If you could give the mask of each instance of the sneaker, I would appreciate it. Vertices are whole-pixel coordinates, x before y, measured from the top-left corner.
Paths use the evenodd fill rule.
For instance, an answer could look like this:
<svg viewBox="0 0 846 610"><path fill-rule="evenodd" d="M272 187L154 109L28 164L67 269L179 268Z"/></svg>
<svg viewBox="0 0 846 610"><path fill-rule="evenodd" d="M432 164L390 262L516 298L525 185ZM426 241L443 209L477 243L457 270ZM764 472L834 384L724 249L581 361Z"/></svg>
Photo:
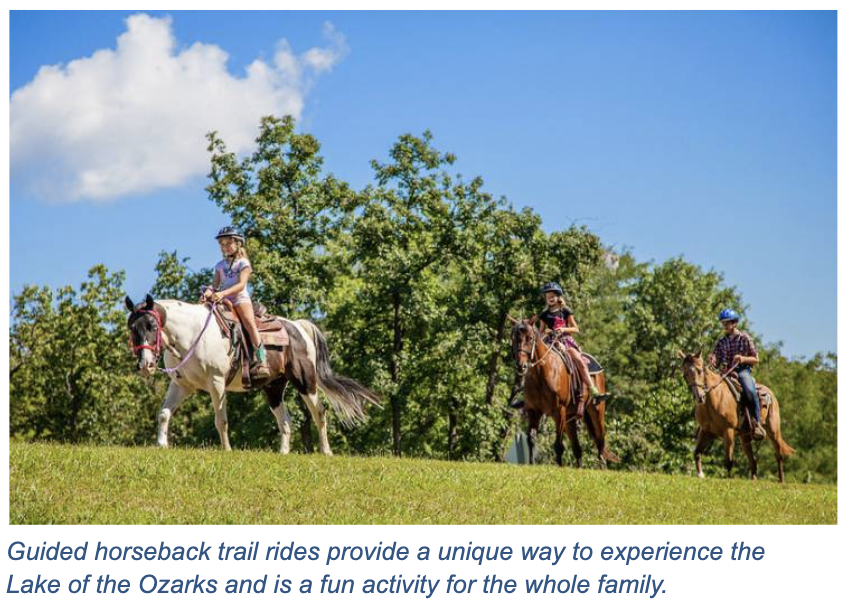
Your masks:
<svg viewBox="0 0 846 610"><path fill-rule="evenodd" d="M597 387L592 385L590 388L591 399L596 402L602 402L610 398L610 393L604 392L606 393L600 393Z"/></svg>
<svg viewBox="0 0 846 610"><path fill-rule="evenodd" d="M515 386L512 390L511 395L509 398L509 408L518 409L524 407L523 390L522 386Z"/></svg>
<svg viewBox="0 0 846 610"><path fill-rule="evenodd" d="M250 373L251 378L256 379L267 379L270 375L270 371L266 361L266 354L265 347L262 343L255 351L255 362L251 368Z"/></svg>

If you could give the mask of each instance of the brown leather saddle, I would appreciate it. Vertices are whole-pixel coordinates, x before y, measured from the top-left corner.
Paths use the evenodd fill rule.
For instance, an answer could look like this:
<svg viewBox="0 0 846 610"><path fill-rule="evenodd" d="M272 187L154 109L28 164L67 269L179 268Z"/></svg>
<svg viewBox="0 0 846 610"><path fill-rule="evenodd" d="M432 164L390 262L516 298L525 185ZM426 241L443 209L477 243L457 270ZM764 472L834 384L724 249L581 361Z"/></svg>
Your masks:
<svg viewBox="0 0 846 610"><path fill-rule="evenodd" d="M756 382L756 388L761 407L761 424L765 423L769 408L773 403L773 392L766 386ZM732 393L738 405L738 409L741 410L746 401L740 382L736 375L731 374L726 377L725 382Z"/></svg>
<svg viewBox="0 0 846 610"><path fill-rule="evenodd" d="M242 377L242 385L246 388L252 387L250 376L250 368L252 349L249 339L249 335L229 302L222 299L214 310L214 316L223 335L229 339L233 365L227 377L227 385L232 381L240 369ZM270 315L261 303L253 302L253 309L257 327L262 341L267 349L283 350L291 342L282 317Z"/></svg>

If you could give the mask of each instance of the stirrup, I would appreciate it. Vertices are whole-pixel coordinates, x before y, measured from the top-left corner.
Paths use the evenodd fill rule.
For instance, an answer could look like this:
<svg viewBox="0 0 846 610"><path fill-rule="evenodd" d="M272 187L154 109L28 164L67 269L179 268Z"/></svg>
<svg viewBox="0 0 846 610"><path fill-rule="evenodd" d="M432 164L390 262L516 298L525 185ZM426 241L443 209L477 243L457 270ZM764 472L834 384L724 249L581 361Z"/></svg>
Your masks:
<svg viewBox="0 0 846 610"><path fill-rule="evenodd" d="M266 362L262 361L256 361L250 368L250 375L251 379L258 380L266 379L271 376L270 370Z"/></svg>

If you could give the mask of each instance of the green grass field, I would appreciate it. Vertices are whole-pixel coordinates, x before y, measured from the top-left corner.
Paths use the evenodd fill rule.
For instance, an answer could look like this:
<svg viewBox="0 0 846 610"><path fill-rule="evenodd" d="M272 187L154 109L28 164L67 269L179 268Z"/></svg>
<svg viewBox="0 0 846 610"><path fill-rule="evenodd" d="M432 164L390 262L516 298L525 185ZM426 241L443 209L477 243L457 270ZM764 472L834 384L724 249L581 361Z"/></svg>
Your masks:
<svg viewBox="0 0 846 610"><path fill-rule="evenodd" d="M12 442L10 452L10 523L551 523L555 524L592 523L837 523L837 491L835 486L753 482L741 479L707 479L616 471L581 470L544 466L456 463L411 459L300 455L281 456L270 452L236 451L227 455L219 450L97 447Z"/></svg>

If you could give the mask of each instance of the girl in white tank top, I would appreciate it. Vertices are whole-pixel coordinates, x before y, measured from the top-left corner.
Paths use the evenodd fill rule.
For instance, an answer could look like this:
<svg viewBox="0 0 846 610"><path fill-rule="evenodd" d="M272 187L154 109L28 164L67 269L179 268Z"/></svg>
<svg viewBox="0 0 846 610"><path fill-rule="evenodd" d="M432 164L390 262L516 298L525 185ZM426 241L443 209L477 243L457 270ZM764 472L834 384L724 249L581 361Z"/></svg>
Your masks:
<svg viewBox="0 0 846 610"><path fill-rule="evenodd" d="M235 229L227 226L220 230L217 237L224 259L215 265L213 286L206 289L203 297L214 302L224 299L230 302L246 329L253 347L255 364L251 369L251 378L256 379L267 378L270 374L266 361L266 353L255 322L253 307L247 288L248 282L252 272L252 268L246 254L243 235Z"/></svg>

